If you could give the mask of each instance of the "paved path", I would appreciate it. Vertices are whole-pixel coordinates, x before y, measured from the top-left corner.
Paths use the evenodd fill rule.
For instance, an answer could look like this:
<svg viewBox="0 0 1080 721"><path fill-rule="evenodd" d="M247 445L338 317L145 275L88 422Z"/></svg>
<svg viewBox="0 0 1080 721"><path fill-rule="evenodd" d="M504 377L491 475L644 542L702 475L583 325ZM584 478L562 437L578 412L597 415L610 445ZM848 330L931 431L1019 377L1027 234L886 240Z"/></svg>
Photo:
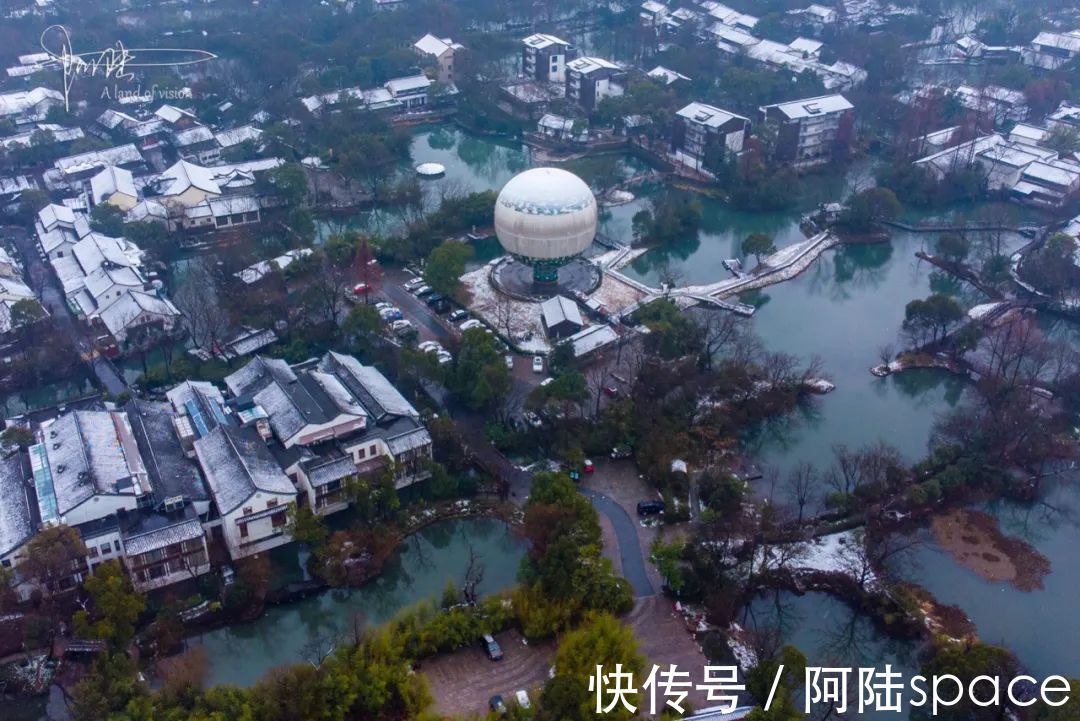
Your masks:
<svg viewBox="0 0 1080 721"><path fill-rule="evenodd" d="M82 328L72 316L62 290L52 270L41 257L36 240L23 229L17 226L7 226L0 229L12 238L22 258L27 278L31 283L41 286L33 289L38 293L42 303L57 322L62 332L72 338L83 359L87 361L102 387L110 394L117 395L127 389L127 383L111 361L95 353Z"/></svg>
<svg viewBox="0 0 1080 721"><path fill-rule="evenodd" d="M579 488L580 492L591 500L595 508L612 522L618 542L623 575L631 583L636 597L653 596L655 592L646 572L644 555L639 542L635 522L623 508L605 495L589 489Z"/></svg>

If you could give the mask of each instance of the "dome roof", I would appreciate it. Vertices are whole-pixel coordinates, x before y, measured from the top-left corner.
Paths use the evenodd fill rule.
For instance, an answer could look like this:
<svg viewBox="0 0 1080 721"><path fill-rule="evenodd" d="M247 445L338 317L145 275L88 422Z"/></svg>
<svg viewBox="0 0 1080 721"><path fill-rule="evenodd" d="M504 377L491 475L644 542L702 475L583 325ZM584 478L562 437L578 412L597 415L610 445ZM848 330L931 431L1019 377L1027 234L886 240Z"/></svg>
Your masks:
<svg viewBox="0 0 1080 721"><path fill-rule="evenodd" d="M597 203L588 185L574 174L561 169L544 167L528 170L513 177L502 189L496 202L494 217L495 230L501 244L507 252L520 257L539 260L554 260L576 256L588 248L595 236L597 220Z"/></svg>

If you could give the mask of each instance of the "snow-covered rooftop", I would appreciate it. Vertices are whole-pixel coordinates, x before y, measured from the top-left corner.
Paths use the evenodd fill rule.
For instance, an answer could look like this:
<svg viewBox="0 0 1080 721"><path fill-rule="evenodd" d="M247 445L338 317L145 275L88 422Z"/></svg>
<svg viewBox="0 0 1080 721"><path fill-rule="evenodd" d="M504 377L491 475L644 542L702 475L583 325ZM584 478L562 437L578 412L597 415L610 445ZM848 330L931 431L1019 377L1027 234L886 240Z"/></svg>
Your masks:
<svg viewBox="0 0 1080 721"><path fill-rule="evenodd" d="M229 514L258 492L294 496L296 492L292 483L282 471L268 449L265 442L251 429L240 429L218 426L206 436L195 441L194 445L197 457L205 475L220 513Z"/></svg>

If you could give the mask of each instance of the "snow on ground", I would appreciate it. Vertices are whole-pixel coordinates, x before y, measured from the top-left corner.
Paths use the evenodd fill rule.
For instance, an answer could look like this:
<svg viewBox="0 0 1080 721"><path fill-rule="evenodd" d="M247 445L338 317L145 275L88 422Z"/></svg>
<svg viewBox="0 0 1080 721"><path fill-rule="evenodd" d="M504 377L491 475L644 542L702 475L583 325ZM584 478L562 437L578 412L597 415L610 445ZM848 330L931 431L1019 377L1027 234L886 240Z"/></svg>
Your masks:
<svg viewBox="0 0 1080 721"><path fill-rule="evenodd" d="M821 571L845 573L849 571L850 562L845 563L845 559L850 557L850 552L845 553L847 548L856 547L862 543L861 535L856 535L851 531L844 532L818 537L805 544L805 554L796 563L797 567Z"/></svg>
<svg viewBox="0 0 1080 721"><path fill-rule="evenodd" d="M590 297L603 305L609 313L616 314L644 298L646 294L639 289L623 281L613 274L605 272L602 277L601 285Z"/></svg>
<svg viewBox="0 0 1080 721"><path fill-rule="evenodd" d="M538 303L517 300L500 293L491 285L489 277L490 267L486 265L462 276L461 280L471 299L468 305L469 310L500 335L508 335L518 337L531 333L531 339L523 341L512 340L514 345L524 352L535 353L549 353L551 348L546 339L546 335L542 322L542 313Z"/></svg>
<svg viewBox="0 0 1080 721"><path fill-rule="evenodd" d="M976 305L967 312L970 319L978 321L983 319L995 309L1004 304L1000 302L993 302Z"/></svg>
<svg viewBox="0 0 1080 721"><path fill-rule="evenodd" d="M816 242L816 239L808 239L808 240L792 244L780 249L765 259L762 264L770 268L781 268L795 260L799 255Z"/></svg>
<svg viewBox="0 0 1080 721"><path fill-rule="evenodd" d="M740 625L736 623L732 623L728 630L728 636L727 643L733 654L741 670L745 672L757 666L758 662L758 658L756 652L748 645L744 642L745 632Z"/></svg>

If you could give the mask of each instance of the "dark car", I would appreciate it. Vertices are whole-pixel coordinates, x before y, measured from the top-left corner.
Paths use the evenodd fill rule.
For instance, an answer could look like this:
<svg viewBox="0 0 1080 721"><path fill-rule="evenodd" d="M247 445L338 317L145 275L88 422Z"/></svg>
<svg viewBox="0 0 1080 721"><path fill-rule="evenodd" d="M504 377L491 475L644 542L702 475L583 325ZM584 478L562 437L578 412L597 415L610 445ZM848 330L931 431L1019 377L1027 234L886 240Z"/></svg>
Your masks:
<svg viewBox="0 0 1080 721"><path fill-rule="evenodd" d="M429 301L429 306L437 313L441 314L446 312L451 308L450 304L448 300L443 298L433 303Z"/></svg>
<svg viewBox="0 0 1080 721"><path fill-rule="evenodd" d="M491 661L496 661L502 660L503 654L501 647L490 634L485 634L482 638L482 644L486 653Z"/></svg>
<svg viewBox="0 0 1080 721"><path fill-rule="evenodd" d="M608 396L612 398L617 398L619 394L618 390L615 386L607 385L603 387L603 393Z"/></svg>
<svg viewBox="0 0 1080 721"><path fill-rule="evenodd" d="M449 321L455 322L463 320L468 317L468 311L461 309L457 309L450 313L448 317Z"/></svg>
<svg viewBox="0 0 1080 721"><path fill-rule="evenodd" d="M649 500L647 501L639 501L637 504L637 511L638 515L643 516L655 515L663 513L666 507L664 502L659 500Z"/></svg>
<svg viewBox="0 0 1080 721"><path fill-rule="evenodd" d="M505 714L507 710L502 695L494 695L489 700L489 706L492 712L500 714Z"/></svg>
<svg viewBox="0 0 1080 721"><path fill-rule="evenodd" d="M432 293L425 298L426 305L432 306L444 300L446 298L442 294L436 293Z"/></svg>
<svg viewBox="0 0 1080 721"><path fill-rule="evenodd" d="M633 455L632 447L625 445L620 445L613 448L611 454L611 458L616 459L628 458Z"/></svg>

